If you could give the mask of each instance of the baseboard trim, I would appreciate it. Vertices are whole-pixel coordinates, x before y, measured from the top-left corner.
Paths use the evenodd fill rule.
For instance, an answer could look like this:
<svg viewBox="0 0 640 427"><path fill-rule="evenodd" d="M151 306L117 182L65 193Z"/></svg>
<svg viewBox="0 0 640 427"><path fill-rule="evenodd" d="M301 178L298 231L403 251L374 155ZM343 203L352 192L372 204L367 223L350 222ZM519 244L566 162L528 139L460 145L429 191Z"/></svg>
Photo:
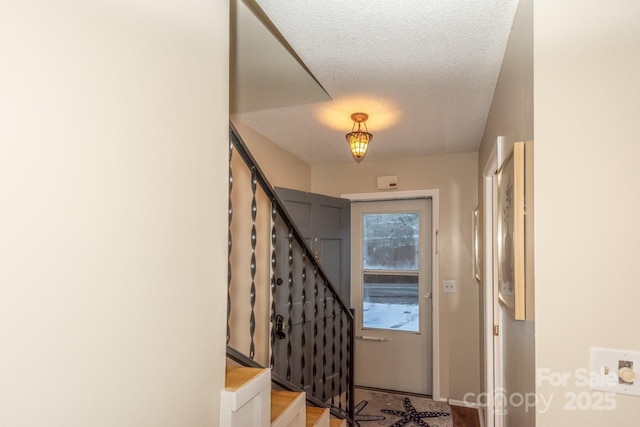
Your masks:
<svg viewBox="0 0 640 427"><path fill-rule="evenodd" d="M480 427L485 427L485 408L482 406L478 406L478 410L477 408L479 415Z"/></svg>
<svg viewBox="0 0 640 427"><path fill-rule="evenodd" d="M479 405L477 403L473 403L459 400L452 399L448 399L449 406L450 405L455 406L459 406L477 409L479 409Z"/></svg>

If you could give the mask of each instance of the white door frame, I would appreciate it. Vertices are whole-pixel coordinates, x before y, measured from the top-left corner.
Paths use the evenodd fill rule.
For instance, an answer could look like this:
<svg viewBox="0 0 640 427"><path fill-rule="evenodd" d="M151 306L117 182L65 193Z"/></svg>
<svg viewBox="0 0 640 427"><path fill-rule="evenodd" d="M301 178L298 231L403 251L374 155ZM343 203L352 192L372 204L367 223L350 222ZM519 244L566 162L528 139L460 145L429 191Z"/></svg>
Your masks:
<svg viewBox="0 0 640 427"><path fill-rule="evenodd" d="M432 330L432 377L433 381L432 390L432 397L434 401L446 401L440 394L440 372L439 341L440 343L439 326L439 241L438 237L439 229L439 189L431 189L429 190L419 190L367 193L341 194L340 197L347 199L353 202L376 201L384 201L429 198L432 200Z"/></svg>
<svg viewBox="0 0 640 427"><path fill-rule="evenodd" d="M492 149L483 172L483 251L484 257L483 264L484 316L485 396L486 403L485 414L485 427L502 427L503 423L502 411L496 408L496 398L503 389L502 370L502 354L501 337L502 331L501 312L497 297L497 253L495 247L495 232L497 225L497 206L496 202L497 188L498 150L502 149L495 144ZM498 328L498 337L494 333L494 327Z"/></svg>

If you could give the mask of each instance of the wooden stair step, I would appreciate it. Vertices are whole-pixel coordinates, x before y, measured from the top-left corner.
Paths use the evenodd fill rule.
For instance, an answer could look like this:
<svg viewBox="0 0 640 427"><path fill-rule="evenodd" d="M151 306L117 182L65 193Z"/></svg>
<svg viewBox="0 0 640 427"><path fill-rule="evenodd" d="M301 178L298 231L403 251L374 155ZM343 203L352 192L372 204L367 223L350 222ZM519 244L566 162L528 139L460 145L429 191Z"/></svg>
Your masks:
<svg viewBox="0 0 640 427"><path fill-rule="evenodd" d="M332 417L330 420L330 427L347 427L347 425L346 420Z"/></svg>
<svg viewBox="0 0 640 427"><path fill-rule="evenodd" d="M225 389L229 391L236 391L256 378L266 370L260 368L238 367L229 366L226 367L225 384Z"/></svg>
<svg viewBox="0 0 640 427"><path fill-rule="evenodd" d="M226 370L225 387L221 393L220 425L229 426L242 426L269 427L270 422L269 415L270 405L271 375L269 369L227 366Z"/></svg>
<svg viewBox="0 0 640 427"><path fill-rule="evenodd" d="M305 394L291 391L271 390L271 423L272 427L283 427L295 425L301 426L305 418Z"/></svg>
<svg viewBox="0 0 640 427"><path fill-rule="evenodd" d="M323 408L306 406L306 427L329 427L330 417L330 412L328 408Z"/></svg>

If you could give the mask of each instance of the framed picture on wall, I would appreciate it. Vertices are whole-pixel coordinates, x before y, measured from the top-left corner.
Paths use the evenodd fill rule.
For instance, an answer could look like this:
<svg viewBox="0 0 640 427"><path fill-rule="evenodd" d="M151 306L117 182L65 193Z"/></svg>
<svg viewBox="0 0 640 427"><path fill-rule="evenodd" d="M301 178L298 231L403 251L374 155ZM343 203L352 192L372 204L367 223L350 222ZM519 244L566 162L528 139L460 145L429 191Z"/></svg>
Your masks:
<svg viewBox="0 0 640 427"><path fill-rule="evenodd" d="M513 144L513 150L505 160L498 172L497 228L498 274L498 290L500 303L512 314L516 320L525 320L525 265L524 190L524 142L518 142Z"/></svg>
<svg viewBox="0 0 640 427"><path fill-rule="evenodd" d="M474 275L477 281L481 282L480 264L479 247L480 243L479 216L479 207L476 207L473 213L473 267Z"/></svg>

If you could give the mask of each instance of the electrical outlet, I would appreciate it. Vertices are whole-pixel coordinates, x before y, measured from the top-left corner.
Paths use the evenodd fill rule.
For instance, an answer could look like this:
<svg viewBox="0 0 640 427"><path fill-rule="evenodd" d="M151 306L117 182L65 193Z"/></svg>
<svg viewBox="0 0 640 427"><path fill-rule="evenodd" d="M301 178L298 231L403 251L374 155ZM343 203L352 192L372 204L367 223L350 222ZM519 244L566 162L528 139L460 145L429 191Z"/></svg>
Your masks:
<svg viewBox="0 0 640 427"><path fill-rule="evenodd" d="M605 392L635 395L640 396L640 378L637 378L640 367L640 352L636 352L624 350L618 350L598 348L591 348L591 389Z"/></svg>
<svg viewBox="0 0 640 427"><path fill-rule="evenodd" d="M456 283L454 280L443 280L443 293L455 293L457 292L457 288Z"/></svg>

